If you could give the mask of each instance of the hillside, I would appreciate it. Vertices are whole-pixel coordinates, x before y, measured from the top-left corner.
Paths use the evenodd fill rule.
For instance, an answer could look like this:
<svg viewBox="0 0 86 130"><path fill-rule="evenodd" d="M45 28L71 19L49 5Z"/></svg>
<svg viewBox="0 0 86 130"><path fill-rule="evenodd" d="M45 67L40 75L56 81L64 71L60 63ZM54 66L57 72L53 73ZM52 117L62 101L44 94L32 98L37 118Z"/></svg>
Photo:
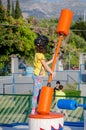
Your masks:
<svg viewBox="0 0 86 130"><path fill-rule="evenodd" d="M21 9L24 17L33 16L35 16L37 18L52 18L50 17L58 18L60 13L61 9L66 8L73 10L74 14L74 20L81 16L83 19L85 14L83 13L86 12L86 0L51 0L51 3L50 1L49 3L50 0L19 0ZM6 6L6 1L8 0L3 0L3 2ZM11 0L10 0L11 2L13 1ZM16 0L14 0L15 3Z"/></svg>
<svg viewBox="0 0 86 130"><path fill-rule="evenodd" d="M34 16L38 18L47 18L45 17L49 18L51 17L58 18L60 13L61 9L66 8L73 10L74 14L74 19L78 19L75 17L80 17L81 15L83 19L84 15L83 17L84 13L85 8L86 10L86 2L83 2L72 0L73 1L69 0L65 1L67 0L60 0L62 1L50 2L45 2L47 3L43 2L45 3L41 2L37 2L31 3L29 1L25 3L27 3L27 5L23 2L22 1L21 6L23 13L23 15L27 14L27 16Z"/></svg>

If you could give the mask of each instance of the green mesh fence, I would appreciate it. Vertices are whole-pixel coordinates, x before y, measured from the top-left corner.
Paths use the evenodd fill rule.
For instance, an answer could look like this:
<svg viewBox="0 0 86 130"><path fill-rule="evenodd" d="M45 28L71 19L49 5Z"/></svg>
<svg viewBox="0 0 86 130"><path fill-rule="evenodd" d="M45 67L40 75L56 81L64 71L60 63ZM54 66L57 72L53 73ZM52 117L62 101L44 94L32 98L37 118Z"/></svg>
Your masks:
<svg viewBox="0 0 86 130"><path fill-rule="evenodd" d="M22 123L26 122L24 123L28 122L28 115L30 114L31 110L31 103L32 95L21 95L19 94L15 95L17 94L13 95L9 94L7 95L0 95L0 124L5 124L18 123ZM82 121L84 120L83 116L84 112L83 107L79 107L75 110L66 110L66 111L68 115L68 119L67 120L64 116L64 120L66 121L70 121L73 122ZM65 97L68 99L73 99L78 100L76 101L80 104L86 104L86 97ZM54 106L55 101L53 100L51 108L51 112L56 112L55 109L55 104Z"/></svg>
<svg viewBox="0 0 86 130"><path fill-rule="evenodd" d="M0 124L5 124L18 123L27 122L28 118L28 114L30 113L31 109L31 100L32 96L30 95L0 95Z"/></svg>

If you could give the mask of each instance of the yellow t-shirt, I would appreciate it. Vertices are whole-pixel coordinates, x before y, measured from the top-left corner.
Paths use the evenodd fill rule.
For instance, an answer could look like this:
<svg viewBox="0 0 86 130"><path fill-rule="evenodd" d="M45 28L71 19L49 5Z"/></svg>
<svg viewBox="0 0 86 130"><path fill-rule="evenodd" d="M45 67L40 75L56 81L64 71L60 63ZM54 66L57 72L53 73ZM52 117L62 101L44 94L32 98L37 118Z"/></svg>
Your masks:
<svg viewBox="0 0 86 130"><path fill-rule="evenodd" d="M62 91L60 90L56 90L55 94L56 96L56 98L55 98L58 103L59 98L60 99L65 99L66 94ZM62 96L64 97L61 97Z"/></svg>
<svg viewBox="0 0 86 130"><path fill-rule="evenodd" d="M34 67L34 74L38 76L40 75L41 76L45 76L46 74L46 72L43 66L42 65L41 60L45 60L45 57L43 53L37 53L35 54Z"/></svg>

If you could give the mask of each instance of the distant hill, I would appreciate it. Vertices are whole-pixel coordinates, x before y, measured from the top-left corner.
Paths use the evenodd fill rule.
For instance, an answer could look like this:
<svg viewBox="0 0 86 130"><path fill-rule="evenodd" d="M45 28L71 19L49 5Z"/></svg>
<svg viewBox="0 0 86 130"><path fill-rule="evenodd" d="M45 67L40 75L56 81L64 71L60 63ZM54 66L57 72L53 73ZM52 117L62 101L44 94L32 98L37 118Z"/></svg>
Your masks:
<svg viewBox="0 0 86 130"><path fill-rule="evenodd" d="M61 9L66 8L73 10L74 14L74 20L78 19L80 17L84 18L84 16L86 12L86 0L52 0L52 2L49 2L49 0L39 0L41 1L37 0L19 0L20 2L21 9L24 17L33 16L35 16L37 18L58 18L60 14L61 10ZM6 0L3 0L3 3L6 4ZM14 0L15 3L16 0Z"/></svg>

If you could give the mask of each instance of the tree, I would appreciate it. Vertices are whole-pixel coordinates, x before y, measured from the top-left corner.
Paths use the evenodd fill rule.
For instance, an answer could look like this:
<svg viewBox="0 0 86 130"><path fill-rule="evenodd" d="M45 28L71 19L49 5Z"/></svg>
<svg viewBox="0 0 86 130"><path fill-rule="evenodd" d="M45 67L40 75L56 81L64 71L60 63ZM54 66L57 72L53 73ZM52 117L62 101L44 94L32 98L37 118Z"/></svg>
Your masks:
<svg viewBox="0 0 86 130"><path fill-rule="evenodd" d="M19 0L16 0L16 4L15 11L15 19L17 19L23 16L22 15L22 14L19 3Z"/></svg>
<svg viewBox="0 0 86 130"><path fill-rule="evenodd" d="M9 59L9 56L13 54L17 54L21 57L23 57L29 61L28 63L31 64L34 54L34 40L36 36L36 35L30 28L28 24L25 24L24 20L22 18L21 20L19 19L15 20L14 18L15 25L12 25L13 20L11 21L10 19L9 22L5 22L8 24L4 26L1 26L0 29L0 50L3 50L1 51L0 52L0 57L1 55L0 60L3 56L3 59L1 60L8 59Z"/></svg>
<svg viewBox="0 0 86 130"><path fill-rule="evenodd" d="M6 10L4 6L2 4L2 0L0 0L0 22L2 23L6 18Z"/></svg>
<svg viewBox="0 0 86 130"><path fill-rule="evenodd" d="M14 6L14 2L12 0L12 13L11 14L14 19L15 17L15 11Z"/></svg>
<svg viewBox="0 0 86 130"><path fill-rule="evenodd" d="M86 39L86 22L85 22L80 18L79 20L72 25L71 29L73 29L74 33L78 35L83 38L84 38L85 41Z"/></svg>
<svg viewBox="0 0 86 130"><path fill-rule="evenodd" d="M2 0L0 0L0 6L2 6Z"/></svg>
<svg viewBox="0 0 86 130"><path fill-rule="evenodd" d="M10 16L10 0L7 0L7 16Z"/></svg>

